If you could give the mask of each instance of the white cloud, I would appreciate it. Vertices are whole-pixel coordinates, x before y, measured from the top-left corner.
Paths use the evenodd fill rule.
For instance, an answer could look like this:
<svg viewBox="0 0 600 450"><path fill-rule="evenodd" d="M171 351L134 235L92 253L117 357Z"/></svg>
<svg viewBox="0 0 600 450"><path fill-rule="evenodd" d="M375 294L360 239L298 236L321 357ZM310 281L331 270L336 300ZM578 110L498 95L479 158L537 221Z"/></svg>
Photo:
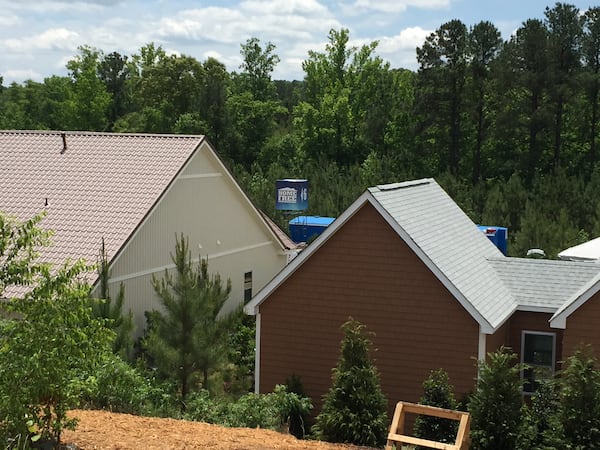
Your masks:
<svg viewBox="0 0 600 450"><path fill-rule="evenodd" d="M18 15L10 13L6 11L4 11L0 16L0 26L3 27L11 27L16 26L22 23L22 21Z"/></svg>
<svg viewBox="0 0 600 450"><path fill-rule="evenodd" d="M323 15L330 15L329 9L315 0L247 0L240 3L240 7L244 10L253 13L283 15L297 15L315 17L323 17Z"/></svg>
<svg viewBox="0 0 600 450"><path fill-rule="evenodd" d="M0 41L0 48L13 52L29 52L35 50L47 50L51 49L74 50L78 44L79 36L76 32L68 30L64 28L56 28L47 30L37 35L28 36L21 38L11 38Z"/></svg>
<svg viewBox="0 0 600 450"><path fill-rule="evenodd" d="M9 83L13 81L29 80L40 81L44 78L42 75L31 69L11 69L5 71L1 74L5 81L5 84Z"/></svg>
<svg viewBox="0 0 600 450"><path fill-rule="evenodd" d="M388 13L397 13L404 12L408 7L412 7L422 9L433 9L446 8L450 6L451 0L355 0L351 7L356 10L356 12L365 10Z"/></svg>

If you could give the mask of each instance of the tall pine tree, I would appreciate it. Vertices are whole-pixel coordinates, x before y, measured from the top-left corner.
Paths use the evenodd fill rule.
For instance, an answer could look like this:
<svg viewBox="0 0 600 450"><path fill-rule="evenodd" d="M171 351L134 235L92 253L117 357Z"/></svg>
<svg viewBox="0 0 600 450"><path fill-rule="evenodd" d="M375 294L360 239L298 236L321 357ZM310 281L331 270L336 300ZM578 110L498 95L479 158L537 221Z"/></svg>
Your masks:
<svg viewBox="0 0 600 450"><path fill-rule="evenodd" d="M193 264L188 244L188 239L182 235L176 239L175 254L171 255L175 268L174 274L166 270L162 278L154 277L152 283L163 307L163 311L154 311L149 314L149 330L145 345L159 371L168 379L172 379L177 383L183 411L187 395L199 384L205 389L209 388L209 374L228 357L227 338L233 313L220 318L219 313L231 290L230 280L223 286L219 275L208 275L208 262L204 259L198 264Z"/></svg>

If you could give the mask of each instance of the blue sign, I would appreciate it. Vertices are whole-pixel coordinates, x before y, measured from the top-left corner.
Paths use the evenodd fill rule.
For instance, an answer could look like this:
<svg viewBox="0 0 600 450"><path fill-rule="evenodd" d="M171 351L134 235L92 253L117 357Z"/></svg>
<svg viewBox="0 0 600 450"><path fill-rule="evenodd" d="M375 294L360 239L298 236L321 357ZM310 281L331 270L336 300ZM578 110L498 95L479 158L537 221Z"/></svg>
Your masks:
<svg viewBox="0 0 600 450"><path fill-rule="evenodd" d="M305 179L284 179L276 181L276 210L300 211L308 209L308 181Z"/></svg>

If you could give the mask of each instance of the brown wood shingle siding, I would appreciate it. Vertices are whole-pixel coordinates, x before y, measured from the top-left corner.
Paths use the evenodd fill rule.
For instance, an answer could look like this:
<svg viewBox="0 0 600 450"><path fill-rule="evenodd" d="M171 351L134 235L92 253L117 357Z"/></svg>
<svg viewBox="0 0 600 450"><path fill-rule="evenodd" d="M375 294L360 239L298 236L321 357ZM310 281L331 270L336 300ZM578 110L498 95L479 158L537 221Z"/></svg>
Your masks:
<svg viewBox="0 0 600 450"><path fill-rule="evenodd" d="M331 385L331 370L336 364L343 335L339 327L351 316L365 325L368 331L376 333L372 341L377 351L372 354L381 375L382 386L387 396L390 413L398 400L417 401L422 394L422 383L432 370L441 367L447 370L458 395L473 390L476 372L473 358L477 357L479 327L474 320L372 206L367 203L276 290L261 304L260 392L270 392L276 384L283 383L293 374L300 376L304 388L315 404L315 413L319 413L322 396Z"/></svg>
<svg viewBox="0 0 600 450"><path fill-rule="evenodd" d="M564 331L563 344L564 353L562 358L565 359L573 354L577 347L583 343L590 344L598 357L600 353L600 291L589 299L568 317L566 323L567 327Z"/></svg>

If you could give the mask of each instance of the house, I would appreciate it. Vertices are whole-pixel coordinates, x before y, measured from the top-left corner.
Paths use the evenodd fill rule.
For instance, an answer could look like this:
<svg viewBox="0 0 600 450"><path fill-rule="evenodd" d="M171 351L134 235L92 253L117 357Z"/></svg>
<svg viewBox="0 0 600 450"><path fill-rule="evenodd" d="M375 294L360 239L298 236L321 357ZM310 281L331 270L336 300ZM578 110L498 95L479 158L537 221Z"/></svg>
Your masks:
<svg viewBox="0 0 600 450"><path fill-rule="evenodd" d="M598 261L600 258L600 237L596 238L561 251L558 255L558 259L577 261Z"/></svg>
<svg viewBox="0 0 600 450"><path fill-rule="evenodd" d="M41 259L56 264L83 258L90 263L97 262L103 238L111 272L109 287L116 293L121 282L125 287L125 307L132 309L138 335L145 327L144 311L160 307L151 283L152 275L163 276L164 270L175 267L170 257L175 248L176 234L187 236L193 259L208 258L209 271L232 281L232 292L224 308L231 309L265 285L286 263L293 244L286 243L241 189L204 136L121 134L80 132L0 131L0 211L24 221L45 210L42 226L54 232L53 245L42 250ZM95 284L98 275L92 272L87 281Z"/></svg>
<svg viewBox="0 0 600 450"><path fill-rule="evenodd" d="M373 187L366 191L309 246L262 289L245 308L247 313L256 315L257 331L256 388L258 392L267 392L293 375L299 376L305 390L315 404L315 413L319 412L322 396L331 385L331 369L336 365L342 336L340 327L350 316L362 323L373 333L374 357L391 410L398 400L416 402L422 394L422 383L434 368L446 369L459 398L473 391L477 377L476 362L503 345L512 347L522 361L534 368L523 373L525 393L533 391L539 378L554 372L579 342L589 342L600 348L600 332L595 325L600 319L600 265L592 263L505 257L432 178L413 181Z"/></svg>

